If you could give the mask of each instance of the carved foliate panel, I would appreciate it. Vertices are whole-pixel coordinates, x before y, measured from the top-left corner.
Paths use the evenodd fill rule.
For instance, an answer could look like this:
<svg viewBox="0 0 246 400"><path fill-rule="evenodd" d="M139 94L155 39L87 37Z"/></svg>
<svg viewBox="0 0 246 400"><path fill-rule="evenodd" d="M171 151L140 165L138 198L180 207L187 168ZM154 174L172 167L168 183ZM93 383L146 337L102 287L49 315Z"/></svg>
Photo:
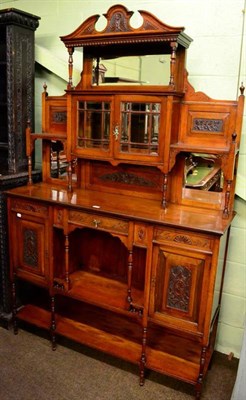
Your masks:
<svg viewBox="0 0 246 400"><path fill-rule="evenodd" d="M74 224L88 227L120 234L128 235L129 225L128 221L125 221L120 219L105 217L101 215L74 211L69 209L69 222Z"/></svg>
<svg viewBox="0 0 246 400"><path fill-rule="evenodd" d="M189 269L182 266L175 266L171 268L170 272L168 288L167 301L167 306L172 308L182 310L180 311L188 312L189 308L190 297L191 289L191 272Z"/></svg>
<svg viewBox="0 0 246 400"><path fill-rule="evenodd" d="M46 110L47 115L46 124L45 128L47 132L54 132L59 133L66 132L67 126L67 113L66 108L62 105L56 105L54 106L48 103L47 106L47 112Z"/></svg>
<svg viewBox="0 0 246 400"><path fill-rule="evenodd" d="M191 246L199 248L208 250L212 248L212 243L211 239L203 235L194 234L181 231L165 229L161 228L156 228L154 231L154 239L161 242L166 242L173 243L185 246L191 247Z"/></svg>
<svg viewBox="0 0 246 400"><path fill-rule="evenodd" d="M116 172L108 174L103 175L99 178L103 181L109 181L115 183L121 183L123 184L147 187L152 187L156 186L155 182L152 181L142 177L136 175L132 173L122 172L124 171L118 171L120 172Z"/></svg>
<svg viewBox="0 0 246 400"><path fill-rule="evenodd" d="M61 124L66 123L67 119L67 113L64 111L54 111L52 115L52 121L57 124Z"/></svg>
<svg viewBox="0 0 246 400"><path fill-rule="evenodd" d="M211 132L223 132L223 121L222 119L218 119L200 118L194 118L193 120L192 131Z"/></svg>
<svg viewBox="0 0 246 400"><path fill-rule="evenodd" d="M48 222L42 218L12 212L15 223L15 228L13 232L13 240L16 240L19 244L16 249L16 254L14 254L14 269L16 274L28 279L33 278L37 283L47 281L49 260L49 252L48 248L49 242L48 237Z"/></svg>
<svg viewBox="0 0 246 400"><path fill-rule="evenodd" d="M32 213L37 215L48 216L48 207L38 203L28 202L29 201L24 201L17 199L13 199L11 203L11 209L16 211Z"/></svg>
<svg viewBox="0 0 246 400"><path fill-rule="evenodd" d="M37 232L33 230L28 229L24 229L23 234L23 255L24 263L32 268L37 269L38 269L38 241Z"/></svg>
<svg viewBox="0 0 246 400"><path fill-rule="evenodd" d="M201 306L201 299L206 295L203 282L206 282L209 270L208 263L209 258L199 252L189 250L185 251L181 248L165 249L155 244L153 252L153 266L151 280L150 307L150 316L161 323L177 327L178 330L184 328L196 332L203 328L203 310Z"/></svg>

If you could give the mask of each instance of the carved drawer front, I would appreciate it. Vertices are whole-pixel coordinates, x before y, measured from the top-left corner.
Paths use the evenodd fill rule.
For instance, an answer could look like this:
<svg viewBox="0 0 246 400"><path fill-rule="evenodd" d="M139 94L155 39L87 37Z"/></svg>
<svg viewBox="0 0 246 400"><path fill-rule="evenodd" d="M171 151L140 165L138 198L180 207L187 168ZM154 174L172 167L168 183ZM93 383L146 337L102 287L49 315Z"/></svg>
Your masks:
<svg viewBox="0 0 246 400"><path fill-rule="evenodd" d="M119 234L128 235L129 223L123 220L114 218L106 217L99 214L90 213L75 211L70 210L68 217L69 223L71 223L96 229L103 230Z"/></svg>
<svg viewBox="0 0 246 400"><path fill-rule="evenodd" d="M205 235L179 230L174 230L166 228L160 228L156 227L154 230L154 241L162 243L166 243L170 245L175 245L187 247L198 248L202 250L212 252L212 239Z"/></svg>
<svg viewBox="0 0 246 400"><path fill-rule="evenodd" d="M38 216L48 216L48 210L49 212L48 206L46 206L37 202L25 201L27 200L12 199L11 202L11 210L13 211L26 213L30 214L34 214Z"/></svg>

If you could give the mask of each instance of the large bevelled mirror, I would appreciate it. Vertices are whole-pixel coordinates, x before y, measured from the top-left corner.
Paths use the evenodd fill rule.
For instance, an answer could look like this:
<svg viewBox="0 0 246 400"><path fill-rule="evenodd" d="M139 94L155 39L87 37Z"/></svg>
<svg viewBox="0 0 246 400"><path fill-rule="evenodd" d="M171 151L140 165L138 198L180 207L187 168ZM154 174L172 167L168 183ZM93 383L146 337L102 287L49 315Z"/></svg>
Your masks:
<svg viewBox="0 0 246 400"><path fill-rule="evenodd" d="M110 59L106 59L94 60L93 67L93 84L104 85L111 84L124 85L134 84L141 85L159 85L168 86L170 79L170 54L163 55L152 55L119 57Z"/></svg>

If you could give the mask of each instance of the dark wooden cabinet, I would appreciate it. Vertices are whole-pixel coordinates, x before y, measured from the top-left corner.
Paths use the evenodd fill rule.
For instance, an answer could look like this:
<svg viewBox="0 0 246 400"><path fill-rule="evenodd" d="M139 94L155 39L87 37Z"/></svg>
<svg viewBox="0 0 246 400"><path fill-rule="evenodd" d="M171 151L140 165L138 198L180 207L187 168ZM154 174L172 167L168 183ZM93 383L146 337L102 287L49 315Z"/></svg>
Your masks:
<svg viewBox="0 0 246 400"><path fill-rule="evenodd" d="M16 332L18 321L25 321L50 331L53 349L58 334L132 362L139 365L140 385L144 384L145 369L149 368L193 384L198 400L201 395L201 387L213 353L219 314L226 254L219 255L224 261L223 269L218 269L218 258L222 240L228 244L230 225L234 216L233 207L235 176L240 138L244 97L242 88L238 101L218 101L194 90L189 83L185 69L185 53L191 41L181 28L168 27L148 12L141 11L143 25L135 30L130 24L131 13L123 6L117 5L110 8L106 14L107 26L99 33L95 27L98 16L91 17L71 34L61 38L69 52L69 80L65 96L49 96L46 86L43 95L43 120L41 133L35 133L29 125L26 132L29 180L28 185L7 191L11 250L10 260L13 297L13 318ZM157 60L164 52L171 64L166 85L154 85L129 77L107 76L107 59L158 54ZM43 182L34 184L32 176L32 153L36 139L43 139ZM83 70L79 84L72 87L73 52L76 47L83 47ZM51 155L55 148L66 156L66 169L53 177ZM17 310L16 295L23 300L23 307ZM21 285L27 283L36 290L21 290ZM146 62L142 58L140 64L134 61L134 69Z"/></svg>
<svg viewBox="0 0 246 400"><path fill-rule="evenodd" d="M26 184L28 180L27 169L26 142L26 137L25 132L28 119L32 127L34 127L34 35L39 23L39 17L13 8L0 10L0 321L8 320L11 309L9 291L8 237L7 232L7 210L5 190L18 186ZM32 172L34 181L40 180L41 176L40 171Z"/></svg>
<svg viewBox="0 0 246 400"><path fill-rule="evenodd" d="M28 119L34 128L34 33L39 24L39 17L14 9L0 10L0 64L1 74L0 83L1 87L0 94L0 165L1 173L14 173L26 171L27 165L25 138L24 134Z"/></svg>

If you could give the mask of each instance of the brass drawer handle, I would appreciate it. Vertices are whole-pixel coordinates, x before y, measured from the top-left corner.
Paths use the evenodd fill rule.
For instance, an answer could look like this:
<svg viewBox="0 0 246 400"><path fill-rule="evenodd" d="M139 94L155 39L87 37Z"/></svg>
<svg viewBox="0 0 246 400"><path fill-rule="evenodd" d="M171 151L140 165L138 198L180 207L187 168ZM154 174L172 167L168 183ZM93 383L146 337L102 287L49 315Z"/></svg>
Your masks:
<svg viewBox="0 0 246 400"><path fill-rule="evenodd" d="M98 227L101 222L102 221L94 219L93 222L95 228L99 228Z"/></svg>

